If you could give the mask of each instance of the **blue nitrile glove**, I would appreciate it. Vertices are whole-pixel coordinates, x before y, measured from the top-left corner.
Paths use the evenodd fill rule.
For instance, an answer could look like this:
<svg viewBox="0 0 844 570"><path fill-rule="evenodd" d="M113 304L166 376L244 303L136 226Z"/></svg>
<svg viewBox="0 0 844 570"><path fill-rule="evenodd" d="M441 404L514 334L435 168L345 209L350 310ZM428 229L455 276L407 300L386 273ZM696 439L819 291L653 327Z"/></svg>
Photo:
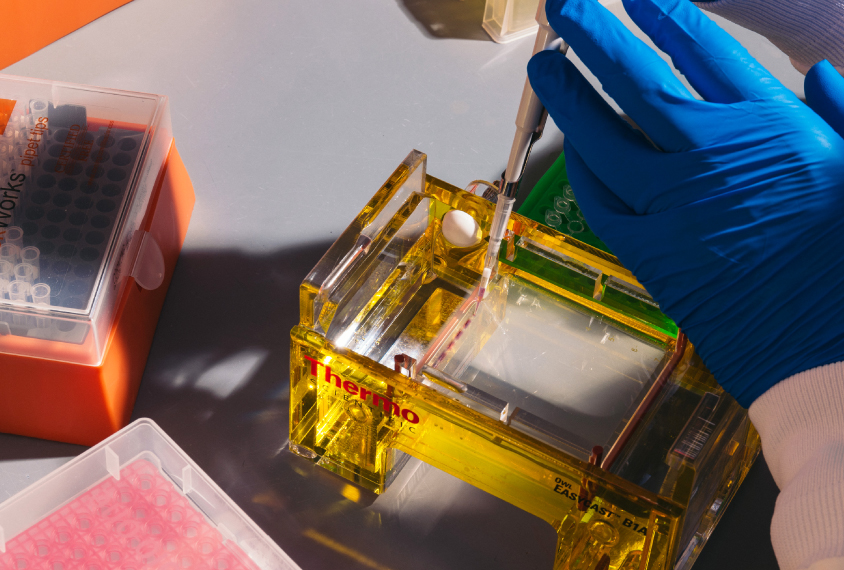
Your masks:
<svg viewBox="0 0 844 570"><path fill-rule="evenodd" d="M828 61L823 60L812 67L806 75L804 88L807 104L831 126L840 136L844 136L844 78Z"/></svg>
<svg viewBox="0 0 844 570"><path fill-rule="evenodd" d="M623 121L564 56L553 51L536 54L528 66L531 84L566 137L565 150L569 176L587 222L687 334L718 381L746 407L780 380L808 369L844 359L844 303L840 297L844 280L844 141L835 130L762 67L744 48L687 0L623 0L629 16L666 53L704 100L697 100L674 75L668 65L595 0L547 0L548 21L600 81L604 89L654 143Z"/></svg>

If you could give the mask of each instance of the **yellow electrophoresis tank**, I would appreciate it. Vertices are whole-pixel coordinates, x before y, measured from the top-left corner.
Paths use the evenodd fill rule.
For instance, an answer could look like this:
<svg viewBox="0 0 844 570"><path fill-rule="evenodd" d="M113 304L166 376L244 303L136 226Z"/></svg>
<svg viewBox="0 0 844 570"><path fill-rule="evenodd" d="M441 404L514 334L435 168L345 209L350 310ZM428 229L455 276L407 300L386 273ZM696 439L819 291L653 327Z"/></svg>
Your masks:
<svg viewBox="0 0 844 570"><path fill-rule="evenodd" d="M477 289L495 204L427 175L425 155L415 150L408 156L307 277L300 288L300 324L292 330L290 439L292 451L378 494L385 490L409 454L548 521L558 532L555 570L689 569L759 451L759 440L743 409L719 387L684 336L615 257L514 213L496 274L483 302L478 302ZM468 247L455 247L442 235L442 217L456 208L476 219L483 239Z"/></svg>

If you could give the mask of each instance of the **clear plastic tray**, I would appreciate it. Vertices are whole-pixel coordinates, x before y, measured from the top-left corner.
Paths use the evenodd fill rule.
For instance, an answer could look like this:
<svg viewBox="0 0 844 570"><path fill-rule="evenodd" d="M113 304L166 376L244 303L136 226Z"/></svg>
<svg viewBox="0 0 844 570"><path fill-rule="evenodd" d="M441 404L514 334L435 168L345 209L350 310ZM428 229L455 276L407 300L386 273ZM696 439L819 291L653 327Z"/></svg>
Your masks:
<svg viewBox="0 0 844 570"><path fill-rule="evenodd" d="M495 280L483 303L475 310L471 307L452 332L445 334L440 347L434 347L428 364L448 376L491 396L507 406L514 426L542 426L542 433L530 432L554 446L562 446L574 456L587 461L595 444L610 449L666 364L667 358L664 348L578 309L577 305L515 276L504 275Z"/></svg>
<svg viewBox="0 0 844 570"><path fill-rule="evenodd" d="M0 132L0 185L7 190L0 201L0 352L96 365L102 358L113 320L128 277L132 276L143 253L156 248L144 239L143 220L173 140L167 97L0 75Z"/></svg>
<svg viewBox="0 0 844 570"><path fill-rule="evenodd" d="M0 569L99 570L183 569L188 570L299 570L298 566L151 420L141 418L0 505Z"/></svg>

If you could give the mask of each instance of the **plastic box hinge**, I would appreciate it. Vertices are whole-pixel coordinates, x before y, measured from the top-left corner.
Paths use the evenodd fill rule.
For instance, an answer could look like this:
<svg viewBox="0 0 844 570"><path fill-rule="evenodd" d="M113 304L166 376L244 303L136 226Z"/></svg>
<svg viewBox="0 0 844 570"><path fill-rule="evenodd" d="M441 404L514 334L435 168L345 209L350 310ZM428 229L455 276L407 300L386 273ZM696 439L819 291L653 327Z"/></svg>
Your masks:
<svg viewBox="0 0 844 570"><path fill-rule="evenodd" d="M159 245L149 232L141 230L137 230L133 239L138 243L136 257L130 274L141 288L148 290L154 290L161 286L164 280L166 269L164 257Z"/></svg>
<svg viewBox="0 0 844 570"><path fill-rule="evenodd" d="M193 489L192 480L192 470L191 466L187 465L182 470L182 490L183 494L187 496Z"/></svg>
<svg viewBox="0 0 844 570"><path fill-rule="evenodd" d="M104 451L106 463L106 468L109 474L116 480L120 480L120 462L118 454L109 446L105 446Z"/></svg>
<svg viewBox="0 0 844 570"><path fill-rule="evenodd" d="M218 530L222 534L225 539L230 541L236 543L238 542L236 537L232 531L222 523L217 523L216 525Z"/></svg>

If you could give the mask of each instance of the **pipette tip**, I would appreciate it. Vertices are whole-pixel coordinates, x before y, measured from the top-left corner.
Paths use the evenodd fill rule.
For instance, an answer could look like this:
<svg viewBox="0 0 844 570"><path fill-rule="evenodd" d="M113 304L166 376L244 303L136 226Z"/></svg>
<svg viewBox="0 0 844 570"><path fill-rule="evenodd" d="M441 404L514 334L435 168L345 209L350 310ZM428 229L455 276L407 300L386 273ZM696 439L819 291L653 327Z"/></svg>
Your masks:
<svg viewBox="0 0 844 570"><path fill-rule="evenodd" d="M477 301L474 308L474 313L475 315L480 304L484 299L486 292L487 286L488 286L491 274L491 268L487 268L489 267L483 269L479 285L478 292Z"/></svg>
<svg viewBox="0 0 844 570"><path fill-rule="evenodd" d="M490 280L491 276L491 268L485 267L482 272L479 287L479 301L482 301L485 295L485 292Z"/></svg>
<svg viewBox="0 0 844 570"><path fill-rule="evenodd" d="M478 308L480 307L480 302L482 301L485 294L485 288L480 288L479 291L478 301L475 305L473 311L473 316L477 315Z"/></svg>

